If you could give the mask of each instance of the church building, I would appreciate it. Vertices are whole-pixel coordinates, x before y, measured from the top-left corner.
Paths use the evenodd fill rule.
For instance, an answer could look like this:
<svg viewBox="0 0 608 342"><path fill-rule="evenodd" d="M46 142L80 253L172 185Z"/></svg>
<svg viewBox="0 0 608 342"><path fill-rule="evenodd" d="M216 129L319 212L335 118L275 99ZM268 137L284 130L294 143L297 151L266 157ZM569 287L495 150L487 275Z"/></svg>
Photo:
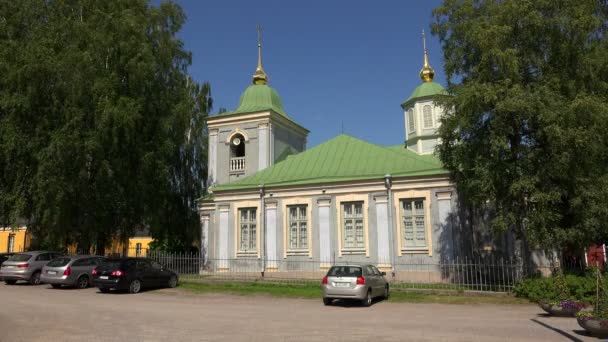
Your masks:
<svg viewBox="0 0 608 342"><path fill-rule="evenodd" d="M209 144L209 194L198 202L202 229L202 248L207 268L217 271L229 271L245 264L256 263L262 272L286 272L303 268L324 271L330 264L350 262L375 264L397 276L413 264L436 264L454 259L456 192L447 172L433 152L439 138L437 132L444 110L434 102L435 97L447 94L440 84L433 82L434 72L429 64L426 46L420 78L422 82L401 105L403 112L405 145L380 146L346 134L339 135L310 149L306 149L308 130L297 122L297 116L288 114L277 91L269 86L269 79L262 66L261 44L258 36L258 65L253 77L253 83L242 93L237 109L208 118ZM434 270L424 269L425 274Z"/></svg>

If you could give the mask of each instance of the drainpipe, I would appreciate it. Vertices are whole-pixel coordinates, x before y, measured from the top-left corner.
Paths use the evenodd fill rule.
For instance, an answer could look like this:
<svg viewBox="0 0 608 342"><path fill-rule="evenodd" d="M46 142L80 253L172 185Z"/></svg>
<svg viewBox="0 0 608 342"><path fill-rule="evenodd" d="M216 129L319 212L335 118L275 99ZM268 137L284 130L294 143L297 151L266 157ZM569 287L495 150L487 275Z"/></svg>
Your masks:
<svg viewBox="0 0 608 342"><path fill-rule="evenodd" d="M261 221L262 239L261 243L262 247L262 268L261 275L263 279L266 267L266 259L267 255L266 246L266 236L265 213L265 203L264 199L265 193L264 184L260 184L259 187L260 200L261 216L260 214Z"/></svg>
<svg viewBox="0 0 608 342"><path fill-rule="evenodd" d="M392 177L389 173L384 176L384 184L387 190L388 204L387 202L388 216L388 223L390 244L389 247L392 276L393 280L395 277L395 268L394 263L395 265L394 257L396 252L394 246L393 230L392 205Z"/></svg>

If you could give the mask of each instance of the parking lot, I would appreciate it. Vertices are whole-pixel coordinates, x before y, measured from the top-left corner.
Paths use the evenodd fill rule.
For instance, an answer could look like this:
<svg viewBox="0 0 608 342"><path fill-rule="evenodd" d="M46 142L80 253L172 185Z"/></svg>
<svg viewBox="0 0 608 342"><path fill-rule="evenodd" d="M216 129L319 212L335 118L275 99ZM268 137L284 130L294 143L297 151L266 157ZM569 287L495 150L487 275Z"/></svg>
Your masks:
<svg viewBox="0 0 608 342"><path fill-rule="evenodd" d="M122 294L102 294L93 288L84 290L66 289L53 289L46 285L37 286L23 285L8 286L0 284L0 342L23 341L297 341L505 341L538 341L542 340L561 341L593 341L597 339L584 336L574 319L539 316L539 309L531 305L453 305L376 302L370 309L352 305L336 305L325 308L320 300L276 298L264 296L244 296L220 294L195 294L177 289L147 291L136 295Z"/></svg>

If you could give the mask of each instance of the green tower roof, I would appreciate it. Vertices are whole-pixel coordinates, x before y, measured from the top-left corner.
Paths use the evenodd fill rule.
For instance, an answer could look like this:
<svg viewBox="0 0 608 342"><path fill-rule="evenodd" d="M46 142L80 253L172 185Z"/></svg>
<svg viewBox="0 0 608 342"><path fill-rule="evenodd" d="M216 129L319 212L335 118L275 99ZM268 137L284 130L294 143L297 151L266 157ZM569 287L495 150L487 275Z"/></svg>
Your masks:
<svg viewBox="0 0 608 342"><path fill-rule="evenodd" d="M248 87L243 93L240 98L239 105L236 110L219 114L222 115L226 115L235 114L256 112L270 110L280 114L285 117L290 118L285 112L279 95L275 89L264 84L255 84Z"/></svg>
<svg viewBox="0 0 608 342"><path fill-rule="evenodd" d="M433 82L425 82L416 87L416 88L408 99L402 103L401 107L405 108L408 104L417 99L425 98L430 97L437 95L447 95L447 91L439 83Z"/></svg>

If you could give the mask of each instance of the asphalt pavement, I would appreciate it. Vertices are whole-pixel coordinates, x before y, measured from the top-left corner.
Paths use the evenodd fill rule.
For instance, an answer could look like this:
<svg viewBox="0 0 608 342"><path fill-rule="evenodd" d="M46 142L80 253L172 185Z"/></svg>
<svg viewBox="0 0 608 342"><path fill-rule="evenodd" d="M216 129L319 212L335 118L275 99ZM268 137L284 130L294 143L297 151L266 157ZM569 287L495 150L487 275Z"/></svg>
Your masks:
<svg viewBox="0 0 608 342"><path fill-rule="evenodd" d="M49 286L9 285L0 284L0 342L125 341L369 341L598 341L598 339L586 336L573 318L546 317L535 305L456 305L393 303L380 301L368 308L348 304L326 307L318 300L220 294L196 294L178 289L152 290L137 294L102 294L93 288L84 290L68 289L53 289Z"/></svg>

